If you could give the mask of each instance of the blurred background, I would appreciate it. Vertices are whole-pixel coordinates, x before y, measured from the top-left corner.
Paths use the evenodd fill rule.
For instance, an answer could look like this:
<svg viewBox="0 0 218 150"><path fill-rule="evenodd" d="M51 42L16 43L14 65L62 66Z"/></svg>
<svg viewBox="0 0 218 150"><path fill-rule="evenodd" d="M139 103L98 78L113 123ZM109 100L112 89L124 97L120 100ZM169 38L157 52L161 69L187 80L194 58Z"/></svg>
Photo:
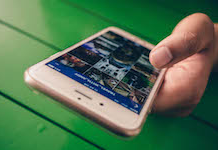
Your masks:
<svg viewBox="0 0 218 150"><path fill-rule="evenodd" d="M155 150L166 149L171 150L196 149L200 150L207 149L218 150L218 113L216 112L218 104L217 97L218 77L215 73L211 75L206 91L200 103L192 114L185 118L170 118L154 115L150 115L140 135L132 139L124 140L108 133L59 106L51 102L47 97L35 94L26 87L23 80L23 72L30 66L76 43L109 26L115 26L121 28L150 42L156 44L171 33L176 24L185 17L196 12L201 12L206 14L211 18L213 22L218 22L218 0L212 0L119 0L21 0L0 0L0 106L0 150L15 150L19 149L24 150L45 150L49 149L56 150L85 149L104 149L119 150L123 149L128 150L136 149Z"/></svg>

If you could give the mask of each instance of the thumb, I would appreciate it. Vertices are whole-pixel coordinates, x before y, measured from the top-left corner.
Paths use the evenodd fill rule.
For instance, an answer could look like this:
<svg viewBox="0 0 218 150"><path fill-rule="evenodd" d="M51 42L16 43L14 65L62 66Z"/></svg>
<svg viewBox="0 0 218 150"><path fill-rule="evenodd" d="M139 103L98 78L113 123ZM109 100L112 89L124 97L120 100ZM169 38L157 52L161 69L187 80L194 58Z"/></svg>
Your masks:
<svg viewBox="0 0 218 150"><path fill-rule="evenodd" d="M168 67L202 50L209 48L212 44L214 31L214 27L213 23L207 15L199 13L198 13L191 15L182 20L175 28L172 34L159 43L151 52L150 54L150 58L149 58L152 65L157 68L161 68Z"/></svg>

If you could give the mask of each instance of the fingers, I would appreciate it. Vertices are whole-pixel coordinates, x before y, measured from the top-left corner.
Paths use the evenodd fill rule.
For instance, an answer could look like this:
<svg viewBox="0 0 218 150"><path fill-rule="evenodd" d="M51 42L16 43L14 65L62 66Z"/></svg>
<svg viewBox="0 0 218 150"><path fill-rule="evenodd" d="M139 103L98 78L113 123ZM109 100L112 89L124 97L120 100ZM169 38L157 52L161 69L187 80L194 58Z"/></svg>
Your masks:
<svg viewBox="0 0 218 150"><path fill-rule="evenodd" d="M153 112L170 116L186 116L192 112L195 107L199 102L203 94L206 87L212 66L210 62L211 54L209 51L202 51L202 53L198 53L188 58L187 59L176 64L172 67L170 67L166 73L164 81L160 90L154 102L153 107Z"/></svg>
<svg viewBox="0 0 218 150"><path fill-rule="evenodd" d="M203 94L206 87L209 76L214 62L213 58L215 54L214 51L214 25L207 15L197 13L187 17L180 22L175 28L172 34L162 41L151 51L150 56L150 62L157 68L170 67L166 73L164 81L160 90L154 102L154 108L153 112L173 116L186 116L191 113L196 106L199 102Z"/></svg>
<svg viewBox="0 0 218 150"><path fill-rule="evenodd" d="M196 14L191 15L182 20L175 28L172 34L159 43L151 52L150 55L150 63L157 68L162 68L171 66L176 63L198 52L208 48L212 45L214 31L214 27L213 23L208 16L205 15L200 13L196 13Z"/></svg>
<svg viewBox="0 0 218 150"><path fill-rule="evenodd" d="M196 106L197 105L191 105L189 106L182 106L173 108L163 112L159 112L155 110L155 106L154 108L153 106L152 113L154 113L170 117L185 117L187 116L193 111Z"/></svg>

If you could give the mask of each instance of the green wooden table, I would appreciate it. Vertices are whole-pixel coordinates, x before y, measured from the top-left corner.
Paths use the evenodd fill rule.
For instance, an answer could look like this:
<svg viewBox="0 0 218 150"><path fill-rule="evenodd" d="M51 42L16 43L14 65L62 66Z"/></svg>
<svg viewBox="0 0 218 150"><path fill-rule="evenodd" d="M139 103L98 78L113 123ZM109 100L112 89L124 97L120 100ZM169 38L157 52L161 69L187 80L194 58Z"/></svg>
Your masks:
<svg viewBox="0 0 218 150"><path fill-rule="evenodd" d="M140 135L133 139L129 140L124 140L111 135L107 133L54 103L46 97L40 96L30 91L23 82L23 73L26 68L53 54L70 46L80 41L102 29L111 26L116 26L128 31L155 44L171 33L172 29L181 19L190 14L196 12L203 12L208 14L214 22L218 22L218 2L213 0L174 1L152 0L141 1L133 0L66 0L0 0L0 66L1 70L0 75L0 149L4 150L31 149L35 150L50 149L58 150L67 149L104 149L119 150L123 149L127 150L136 149L154 150L171 149L204 149L218 150L218 113L216 112L218 104L218 97L216 94L218 87L218 78L216 74L211 75L207 89L200 103L191 115L185 118L167 118L154 115L150 115Z"/></svg>

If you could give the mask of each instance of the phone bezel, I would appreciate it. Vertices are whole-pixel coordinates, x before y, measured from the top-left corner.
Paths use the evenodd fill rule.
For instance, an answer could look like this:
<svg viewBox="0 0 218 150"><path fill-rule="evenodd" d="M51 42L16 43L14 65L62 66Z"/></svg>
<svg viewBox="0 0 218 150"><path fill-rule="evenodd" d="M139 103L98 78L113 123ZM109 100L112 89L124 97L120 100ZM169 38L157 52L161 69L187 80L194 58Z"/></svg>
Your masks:
<svg viewBox="0 0 218 150"><path fill-rule="evenodd" d="M145 120L147 115L150 111L155 95L156 95L164 76L165 69L161 70L157 80L154 85L151 92L142 109L140 113L141 114L137 114L106 97L92 90L78 82L51 68L45 65L45 64L87 42L109 31L115 32L116 33L149 49L151 49L155 46L121 29L114 27L108 27L88 38L42 61L31 67L26 71L26 75L25 80L29 85L38 90L52 97L58 101L84 115L94 121L99 123L110 130L122 134L126 136L132 136L138 134L141 129L142 125ZM94 102L84 100L80 101L77 100L78 94L75 90L80 90L87 95L91 94L92 99L94 99ZM95 105L103 101L104 101L104 107Z"/></svg>

